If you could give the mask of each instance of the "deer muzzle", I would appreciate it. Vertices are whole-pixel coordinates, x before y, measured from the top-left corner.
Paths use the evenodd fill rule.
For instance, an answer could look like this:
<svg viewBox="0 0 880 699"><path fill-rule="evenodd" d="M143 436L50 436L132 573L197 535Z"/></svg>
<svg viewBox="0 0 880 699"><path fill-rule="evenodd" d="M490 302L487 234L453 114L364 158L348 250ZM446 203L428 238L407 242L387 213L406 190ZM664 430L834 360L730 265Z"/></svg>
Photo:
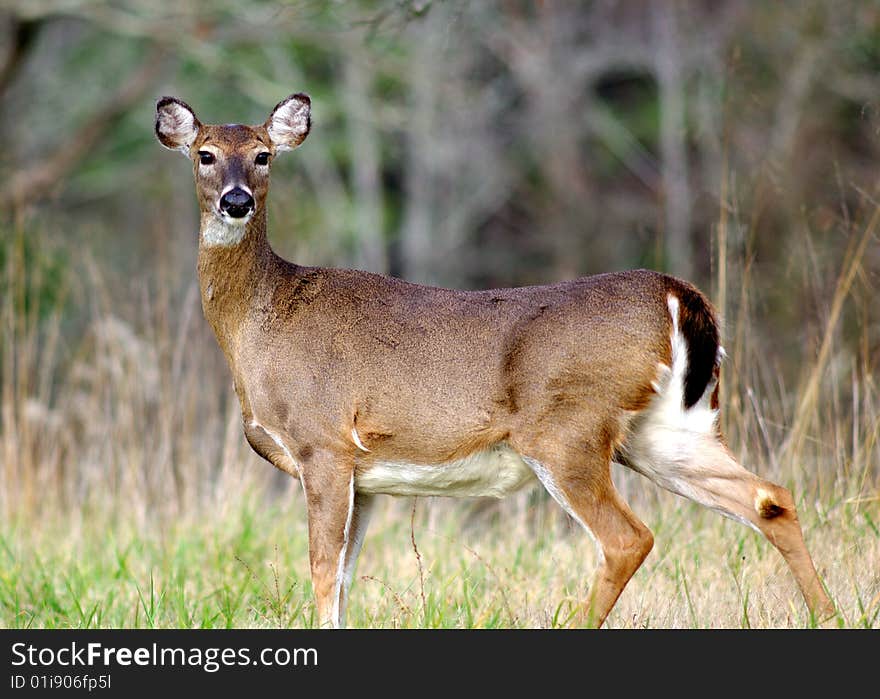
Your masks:
<svg viewBox="0 0 880 699"><path fill-rule="evenodd" d="M219 206L222 213L234 219L240 219L246 217L254 211L255 205L253 196L247 191L240 187L234 187L223 194L220 199Z"/></svg>

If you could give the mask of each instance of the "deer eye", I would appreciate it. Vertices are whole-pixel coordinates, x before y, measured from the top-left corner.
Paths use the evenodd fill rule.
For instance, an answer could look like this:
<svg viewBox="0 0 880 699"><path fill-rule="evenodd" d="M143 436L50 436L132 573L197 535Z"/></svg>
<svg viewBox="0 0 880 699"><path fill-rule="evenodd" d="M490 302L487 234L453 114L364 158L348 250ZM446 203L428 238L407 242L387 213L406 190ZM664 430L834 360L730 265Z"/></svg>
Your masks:
<svg viewBox="0 0 880 699"><path fill-rule="evenodd" d="M215 156L211 153L207 151L199 151L198 153L201 165L209 165L215 163Z"/></svg>
<svg viewBox="0 0 880 699"><path fill-rule="evenodd" d="M261 166L268 165L270 157L270 153L266 152L261 152L256 156L255 160L255 164Z"/></svg>

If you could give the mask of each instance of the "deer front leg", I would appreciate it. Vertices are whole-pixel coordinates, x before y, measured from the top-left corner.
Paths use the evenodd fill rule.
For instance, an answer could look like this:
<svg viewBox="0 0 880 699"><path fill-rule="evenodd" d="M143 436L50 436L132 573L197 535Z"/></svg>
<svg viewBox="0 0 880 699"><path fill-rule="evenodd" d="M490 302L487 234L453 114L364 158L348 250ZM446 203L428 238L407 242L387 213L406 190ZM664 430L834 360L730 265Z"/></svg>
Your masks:
<svg viewBox="0 0 880 699"><path fill-rule="evenodd" d="M372 511L374 496L362 493L355 492L354 501L347 537L337 571L337 588L333 602L338 605L335 627L344 627L346 623L346 614L349 589L351 585L361 548Z"/></svg>
<svg viewBox="0 0 880 699"><path fill-rule="evenodd" d="M314 454L302 479L307 504L311 576L320 626L338 628L345 626L345 609L348 590L369 517L371 497L355 493L353 465L345 467L340 459L328 454Z"/></svg>

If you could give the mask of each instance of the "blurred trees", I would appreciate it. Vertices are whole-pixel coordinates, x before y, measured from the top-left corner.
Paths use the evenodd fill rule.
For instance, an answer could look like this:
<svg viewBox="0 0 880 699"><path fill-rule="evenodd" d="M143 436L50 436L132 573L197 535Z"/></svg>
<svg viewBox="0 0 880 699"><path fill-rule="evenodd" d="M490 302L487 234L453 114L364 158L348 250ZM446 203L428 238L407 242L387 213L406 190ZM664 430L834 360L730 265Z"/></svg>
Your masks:
<svg viewBox="0 0 880 699"><path fill-rule="evenodd" d="M149 2L145 0L4 0L0 5L0 195L5 219L48 232L61 243L86 249L123 284L134 275L163 275L182 292L192 280L196 219L189 168L156 145L152 134L153 101L164 93L186 99L205 121L262 121L275 102L295 90L312 94L314 130L303 148L279 161L273 183L270 232L278 252L297 261L386 271L417 281L464 287L542 283L582 274L638 266L666 269L713 289L729 318L748 311L785 351L801 352L803 339L823 319L828 293L855 228L863 226L876 195L878 69L880 65L880 3L864 2L749 3L743 0L543 2L512 0L358 0L351 2ZM873 244L854 294L870 295L880 260ZM861 351L874 355L878 334L873 328Z"/></svg>

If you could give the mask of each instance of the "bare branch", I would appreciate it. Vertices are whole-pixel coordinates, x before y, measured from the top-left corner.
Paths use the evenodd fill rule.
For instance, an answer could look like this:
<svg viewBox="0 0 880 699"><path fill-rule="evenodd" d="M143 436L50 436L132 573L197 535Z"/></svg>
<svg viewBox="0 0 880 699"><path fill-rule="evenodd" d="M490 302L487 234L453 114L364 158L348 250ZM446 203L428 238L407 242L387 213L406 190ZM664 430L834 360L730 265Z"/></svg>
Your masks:
<svg viewBox="0 0 880 699"><path fill-rule="evenodd" d="M46 196L91 150L109 128L125 114L132 105L142 98L160 74L163 64L163 51L155 48L145 59L139 69L121 84L118 90L60 145L54 149L53 153L33 166L12 173L0 193L0 201L5 205L19 208Z"/></svg>

